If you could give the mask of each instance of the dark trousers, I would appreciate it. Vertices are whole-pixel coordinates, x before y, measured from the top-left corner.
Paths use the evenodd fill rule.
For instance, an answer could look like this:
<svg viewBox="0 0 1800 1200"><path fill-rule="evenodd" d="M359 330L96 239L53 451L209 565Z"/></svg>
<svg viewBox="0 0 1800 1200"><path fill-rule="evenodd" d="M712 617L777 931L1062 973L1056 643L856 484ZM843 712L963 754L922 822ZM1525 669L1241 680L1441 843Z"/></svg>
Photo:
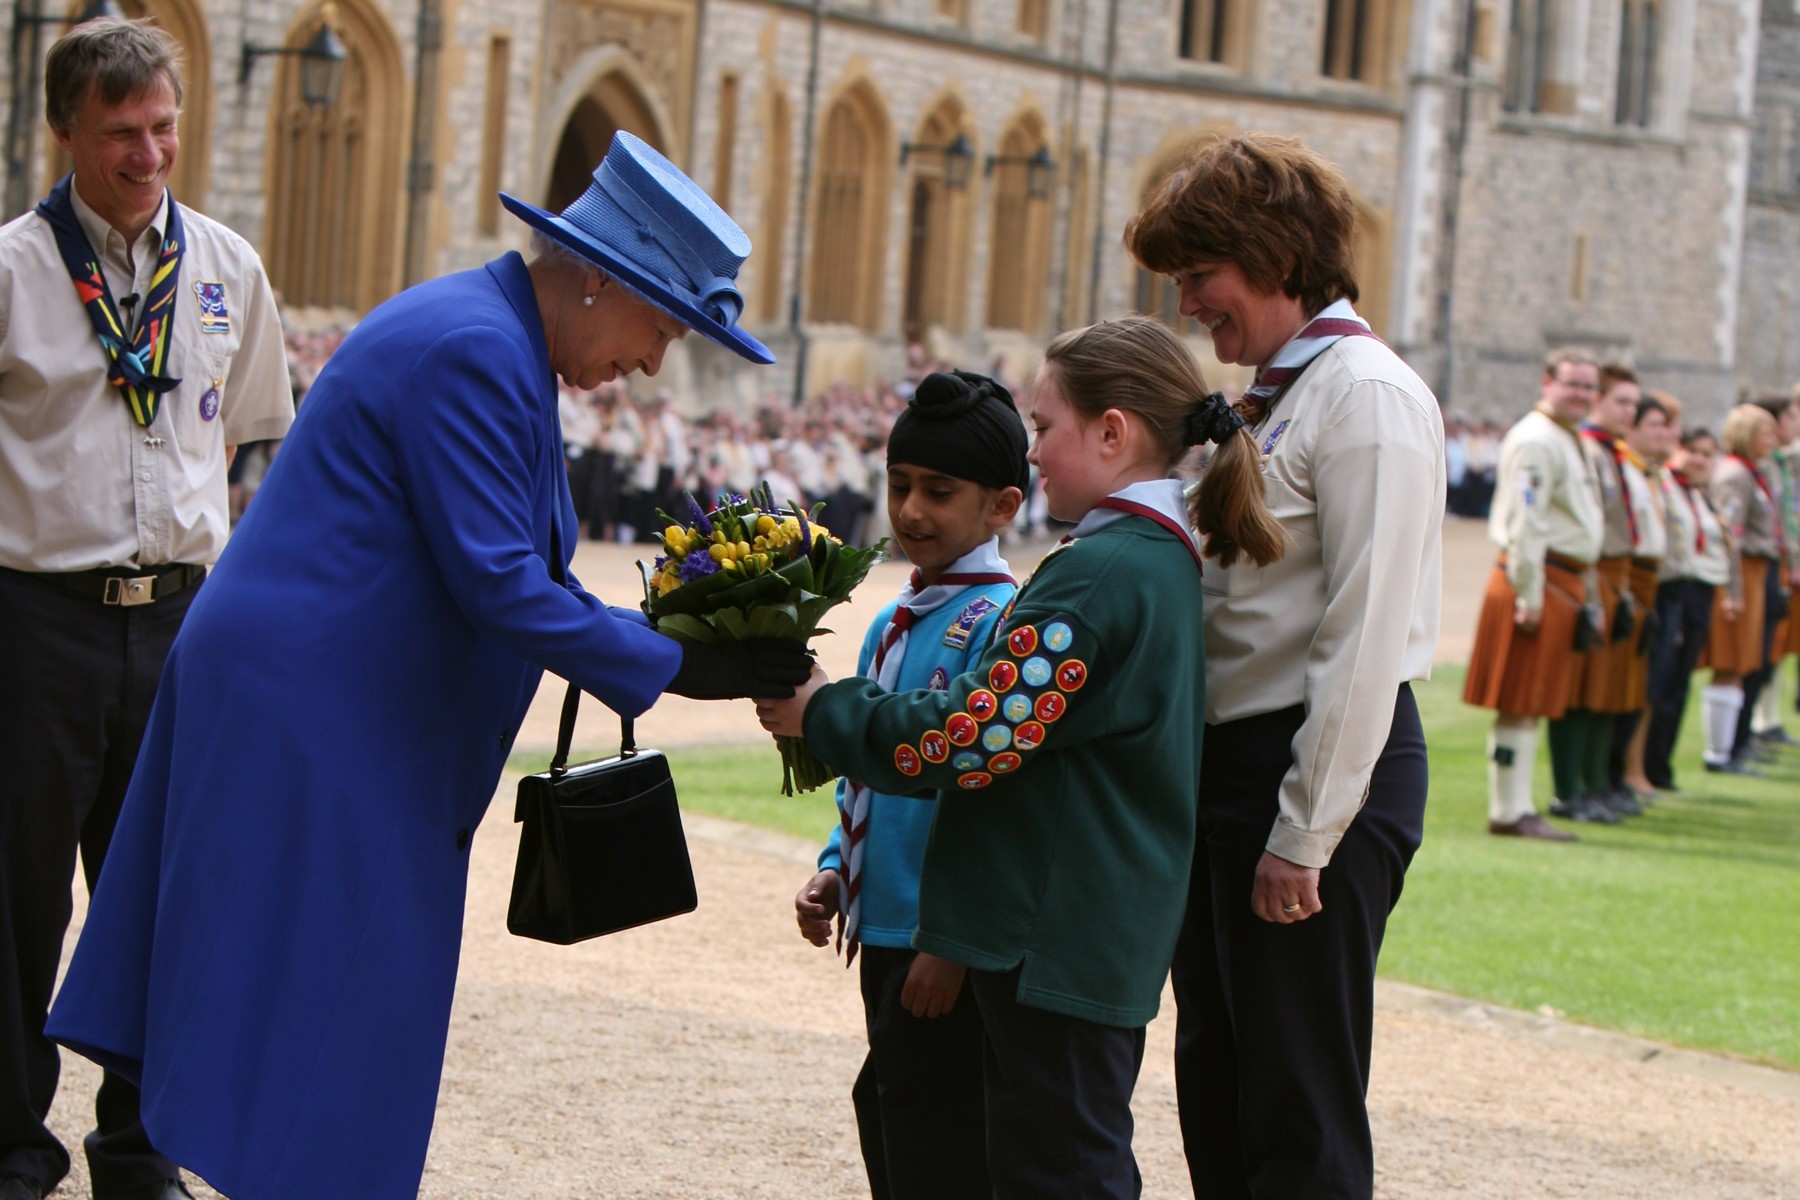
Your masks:
<svg viewBox="0 0 1800 1200"><path fill-rule="evenodd" d="M60 1073L59 1051L42 1033L72 912L70 886L78 851L90 895L98 877L145 729L163 663L199 583L154 604L125 609L64 593L11 572L0 572L0 878L0 1176L19 1175L46 1192L67 1174L70 1156L45 1125ZM138 1117L138 1090L129 1081L107 1072L96 1100L97 1128L84 1142L96 1196L145 1187L177 1176L176 1166L151 1148Z"/></svg>
<svg viewBox="0 0 1800 1200"><path fill-rule="evenodd" d="M969 971L969 979L986 1028L985 1080L989 1167L995 1200L1132 1200L1141 1194L1141 1178L1131 1147L1133 1124L1129 1103L1143 1059L1145 1028L1116 1028L1020 1004L1017 999L1020 969L1003 972Z"/></svg>
<svg viewBox="0 0 1800 1200"><path fill-rule="evenodd" d="M1689 696L1691 679L1709 638L1715 586L1693 579L1678 579L1660 583L1655 604L1660 623L1651 648L1648 679L1649 714L1645 742L1644 763L1646 778L1658 788L1674 788L1671 758Z"/></svg>
<svg viewBox="0 0 1800 1200"><path fill-rule="evenodd" d="M1184 1144L1196 1198L1323 1199L1372 1196L1373 1156L1366 1106L1372 1032L1374 971L1388 916L1400 896L1405 871L1421 839L1429 767L1418 712L1409 685L1399 690L1390 737L1374 769L1367 800L1320 875L1321 912L1292 926L1264 922L1250 908L1255 871L1276 818L1278 789L1293 762L1290 742L1305 718L1302 706L1207 728L1202 760L1199 835L1185 923L1172 968L1177 1005L1176 1082Z"/></svg>
<svg viewBox="0 0 1800 1200"><path fill-rule="evenodd" d="M983 1027L979 1007L967 983L951 1011L937 1018L915 1018L901 1004L903 988L916 951L865 945L861 947L861 988L870 1050L851 1092L873 1200L986 1200L993 1195L987 1168L983 1083Z"/></svg>

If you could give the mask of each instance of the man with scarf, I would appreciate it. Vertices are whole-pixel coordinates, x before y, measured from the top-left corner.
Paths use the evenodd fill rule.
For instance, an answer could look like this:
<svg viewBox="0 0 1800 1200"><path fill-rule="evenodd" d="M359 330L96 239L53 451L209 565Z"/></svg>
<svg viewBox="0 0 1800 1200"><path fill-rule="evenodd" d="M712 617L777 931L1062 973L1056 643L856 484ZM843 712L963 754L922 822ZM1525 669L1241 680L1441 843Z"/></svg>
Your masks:
<svg viewBox="0 0 1800 1200"><path fill-rule="evenodd" d="M0 1044L0 1200L34 1200L53 1189L69 1170L69 1154L45 1125L59 1074L59 1053L42 1032L71 912L70 881L78 849L90 891L100 872L168 649L229 530L226 475L235 444L282 437L293 418L291 391L273 294L255 250L233 232L175 201L166 184L178 152L179 45L149 22L99 19L79 25L54 44L47 61L45 116L75 167L34 210L0 228L0 510L0 660L9 666L0 698ZM108 1071L96 1101L97 1127L85 1144L95 1200L168 1200L188 1196L174 1165L151 1146L139 1120L137 1088Z"/></svg>

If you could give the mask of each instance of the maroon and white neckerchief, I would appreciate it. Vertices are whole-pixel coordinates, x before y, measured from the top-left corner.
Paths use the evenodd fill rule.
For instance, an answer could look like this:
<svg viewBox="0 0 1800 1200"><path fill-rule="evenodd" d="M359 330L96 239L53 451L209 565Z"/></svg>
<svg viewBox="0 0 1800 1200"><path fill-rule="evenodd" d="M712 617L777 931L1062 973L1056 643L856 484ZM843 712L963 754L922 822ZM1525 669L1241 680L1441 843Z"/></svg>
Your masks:
<svg viewBox="0 0 1800 1200"><path fill-rule="evenodd" d="M1704 503L1710 512L1711 506L1704 494L1698 491L1682 472L1671 469L1667 474L1684 494L1689 508L1693 515L1695 526L1694 549L1697 554L1702 554L1708 549L1704 523L1699 508Z"/></svg>
<svg viewBox="0 0 1800 1200"><path fill-rule="evenodd" d="M955 561L944 574L925 587L917 569L913 572L877 645L868 674L884 691L896 690L911 627L921 618L962 595L967 587L1016 582L1005 559L1000 554L997 536ZM854 962L860 943L860 892L863 855L873 797L872 789L857 781L847 780L845 798L839 814L842 827L838 948L844 951L846 967Z"/></svg>
<svg viewBox="0 0 1800 1200"><path fill-rule="evenodd" d="M1640 539L1638 524L1624 470L1624 458L1618 439L1612 434L1596 426L1584 425L1580 428L1580 436L1602 447L1609 455L1614 465L1621 504L1625 512L1633 550L1639 547Z"/></svg>
<svg viewBox="0 0 1800 1200"><path fill-rule="evenodd" d="M1277 351L1270 361L1258 370L1251 386L1244 391L1239 405L1251 425L1259 424L1277 404L1285 391L1319 355L1342 338L1360 336L1381 340L1355 311L1348 300L1337 300L1317 314ZM1278 432L1270 437L1264 455L1272 451Z"/></svg>
<svg viewBox="0 0 1800 1200"><path fill-rule="evenodd" d="M1093 533L1126 516L1137 516L1149 519L1176 534L1192 557L1197 569L1203 570L1202 557L1187 523L1185 485L1177 479L1162 479L1132 484L1102 499L1062 541L1066 544Z"/></svg>
<svg viewBox="0 0 1800 1200"><path fill-rule="evenodd" d="M1770 484L1755 462L1742 455L1734 453L1727 456L1745 467L1768 505L1776 546L1776 560L1784 563L1787 557L1782 515Z"/></svg>

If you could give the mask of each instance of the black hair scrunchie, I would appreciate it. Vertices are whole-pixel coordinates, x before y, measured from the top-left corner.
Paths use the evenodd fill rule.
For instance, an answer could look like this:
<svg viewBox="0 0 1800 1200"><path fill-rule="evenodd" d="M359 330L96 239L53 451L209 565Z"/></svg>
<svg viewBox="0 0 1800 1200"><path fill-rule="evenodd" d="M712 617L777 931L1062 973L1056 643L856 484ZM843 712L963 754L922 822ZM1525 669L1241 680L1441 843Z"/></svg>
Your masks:
<svg viewBox="0 0 1800 1200"><path fill-rule="evenodd" d="M1246 425L1246 421L1221 392L1214 392L1206 396L1199 407L1186 417L1185 432L1187 445L1197 445L1209 442L1222 444Z"/></svg>

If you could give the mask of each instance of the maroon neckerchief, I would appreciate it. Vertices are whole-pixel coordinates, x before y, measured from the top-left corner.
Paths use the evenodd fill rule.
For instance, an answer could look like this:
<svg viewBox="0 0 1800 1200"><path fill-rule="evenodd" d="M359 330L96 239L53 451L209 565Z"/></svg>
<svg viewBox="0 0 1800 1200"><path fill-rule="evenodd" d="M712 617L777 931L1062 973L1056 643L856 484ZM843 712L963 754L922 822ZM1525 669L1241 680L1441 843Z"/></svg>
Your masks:
<svg viewBox="0 0 1800 1200"><path fill-rule="evenodd" d="M1192 557L1197 568L1203 573L1202 557L1188 529L1154 508L1131 501L1110 496L1098 502L1097 507L1118 511L1146 518L1175 533Z"/></svg>
<svg viewBox="0 0 1800 1200"><path fill-rule="evenodd" d="M1614 464L1622 505L1625 511L1633 549L1638 548L1640 541L1637 520L1624 470L1624 458L1618 439L1603 429L1590 425L1583 425L1580 429L1580 435L1606 448Z"/></svg>
<svg viewBox="0 0 1800 1200"><path fill-rule="evenodd" d="M1700 514L1700 505L1704 503L1711 512L1710 502L1703 493L1698 491L1681 471L1670 468L1669 475L1685 493L1690 509L1693 513L1696 525L1695 548L1697 553L1704 553L1708 546L1703 523Z"/></svg>
<svg viewBox="0 0 1800 1200"><path fill-rule="evenodd" d="M1786 562L1785 532L1781 513L1775 501L1771 487L1764 475L1754 462L1743 455L1732 453L1727 457L1742 464L1747 470L1768 504L1771 514L1771 523L1774 529L1777 552L1776 557L1778 561Z"/></svg>

